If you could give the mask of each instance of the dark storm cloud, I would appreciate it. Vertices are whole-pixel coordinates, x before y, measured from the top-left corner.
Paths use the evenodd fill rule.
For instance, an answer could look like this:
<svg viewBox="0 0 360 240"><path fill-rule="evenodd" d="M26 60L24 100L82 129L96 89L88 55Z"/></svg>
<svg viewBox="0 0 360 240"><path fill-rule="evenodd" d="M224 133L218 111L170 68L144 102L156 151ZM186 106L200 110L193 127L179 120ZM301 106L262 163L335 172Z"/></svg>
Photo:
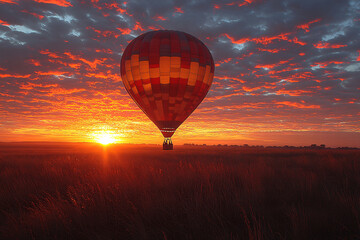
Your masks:
<svg viewBox="0 0 360 240"><path fill-rule="evenodd" d="M187 32L199 38L208 46L214 57L216 65L214 84L208 96L193 117L205 119L210 115L225 121L242 121L249 117L256 122L264 122L263 116L268 116L268 125L281 120L283 125L290 129L328 129L328 120L335 116L338 122L343 122L341 129L349 131L359 131L359 125L355 120L359 118L360 94L360 63L359 59L360 41L360 2L353 0L325 0L313 1L307 0L263 1L224 1L212 2L204 0L190 1L149 1L145 0L125 1L69 1L63 0L39 1L16 1L12 4L0 2L0 82L1 116L8 121L17 121L20 116L31 115L63 114L69 116L103 118L105 114L95 113L99 108L114 115L122 115L121 111L136 111L131 116L135 118L139 113L122 86L119 74L119 64L122 52L130 40L144 32L156 29L173 29Z"/></svg>

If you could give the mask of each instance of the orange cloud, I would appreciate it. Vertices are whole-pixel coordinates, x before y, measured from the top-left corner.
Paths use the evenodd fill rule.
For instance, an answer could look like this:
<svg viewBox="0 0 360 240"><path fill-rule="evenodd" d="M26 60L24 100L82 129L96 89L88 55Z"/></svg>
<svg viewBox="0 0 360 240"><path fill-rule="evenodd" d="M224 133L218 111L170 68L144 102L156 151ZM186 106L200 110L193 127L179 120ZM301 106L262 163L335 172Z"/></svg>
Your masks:
<svg viewBox="0 0 360 240"><path fill-rule="evenodd" d="M304 53L299 53L300 56L304 56L306 54Z"/></svg>
<svg viewBox="0 0 360 240"><path fill-rule="evenodd" d="M226 80L233 80L237 81L241 83L245 83L245 81L239 78L226 76L214 76L215 79Z"/></svg>
<svg viewBox="0 0 360 240"><path fill-rule="evenodd" d="M286 40L287 42L288 38L288 35L292 34L290 33L281 33L281 34L269 37L266 36L258 38L254 38L251 40L257 42L255 43L260 43L264 45L270 44L271 43L275 40Z"/></svg>
<svg viewBox="0 0 360 240"><path fill-rule="evenodd" d="M117 28L119 31L120 29L120 31L123 35L127 35L131 33L132 30L128 28L123 28L125 29L121 28Z"/></svg>
<svg viewBox="0 0 360 240"><path fill-rule="evenodd" d="M220 5L214 4L214 9L220 9Z"/></svg>
<svg viewBox="0 0 360 240"><path fill-rule="evenodd" d="M18 88L26 90L30 90L38 87L43 88L58 87L58 84L41 84L41 83L39 84L28 82L25 84L23 84Z"/></svg>
<svg viewBox="0 0 360 240"><path fill-rule="evenodd" d="M153 19L157 21L164 21L168 19L162 16L156 15Z"/></svg>
<svg viewBox="0 0 360 240"><path fill-rule="evenodd" d="M278 53L280 51L286 50L284 49L270 49L258 48L258 51L264 51L272 53Z"/></svg>
<svg viewBox="0 0 360 240"><path fill-rule="evenodd" d="M32 59L28 60L29 63L35 66L40 66L41 65L39 61L34 59Z"/></svg>
<svg viewBox="0 0 360 240"><path fill-rule="evenodd" d="M318 81L313 79L315 78L314 75L310 72L304 72L302 73L296 73L285 78L283 76L271 75L269 77L277 79L282 80L286 80L286 82L296 83L297 82L303 81L304 79ZM270 74L274 74L282 72L295 70L299 68L291 69L292 68L288 68L277 71L271 71L267 72Z"/></svg>
<svg viewBox="0 0 360 240"><path fill-rule="evenodd" d="M254 67L256 68L266 68L270 69L276 67L285 63L290 62L287 60L283 60L285 61L281 61L277 63L271 64L259 64Z"/></svg>
<svg viewBox="0 0 360 240"><path fill-rule="evenodd" d="M99 52L101 52L111 54L114 52L110 49L97 49L94 51Z"/></svg>
<svg viewBox="0 0 360 240"><path fill-rule="evenodd" d="M102 3L103 7L102 7L98 5L97 6L98 2L99 1L95 1L93 6L98 9L101 10L105 8L106 9L114 9L122 14L124 14L124 13L128 15L129 16L133 16L127 12L126 9L123 8L118 5L120 4L115 2L111 3ZM124 2L123 5L126 6L126 2ZM107 16L110 14L106 14Z"/></svg>
<svg viewBox="0 0 360 240"><path fill-rule="evenodd" d="M136 22L135 26L134 26L133 30L139 30L144 31L145 29L141 26L140 22Z"/></svg>
<svg viewBox="0 0 360 240"><path fill-rule="evenodd" d="M24 75L18 74L0 74L0 78L27 78L31 76L31 74Z"/></svg>
<svg viewBox="0 0 360 240"><path fill-rule="evenodd" d="M314 78L314 76L312 72L305 72L301 73L296 73L290 76L291 78L295 78L296 80L296 78L303 79L309 79Z"/></svg>
<svg viewBox="0 0 360 240"><path fill-rule="evenodd" d="M242 2L244 3L240 3L239 2L238 7L244 6L249 4L246 2Z"/></svg>
<svg viewBox="0 0 360 240"><path fill-rule="evenodd" d="M52 52L50 52L47 48L46 50L42 50L41 49L40 54L47 55L52 58L60 58L60 56Z"/></svg>
<svg viewBox="0 0 360 240"><path fill-rule="evenodd" d="M243 85L242 89L247 92L252 92L263 88L263 86L255 87L252 88L244 86Z"/></svg>
<svg viewBox="0 0 360 240"><path fill-rule="evenodd" d="M289 35L292 33L288 32L290 33L282 33L278 35L272 36L264 36L257 38L244 38L237 40L236 40L228 34L222 34L225 36L234 44L241 44L245 43L249 41L252 41L258 44L267 45L271 43L276 40L281 40L290 42L302 45L306 45L306 43L301 41L296 37L289 39Z"/></svg>
<svg viewBox="0 0 360 240"><path fill-rule="evenodd" d="M64 7L68 7L73 6L69 1L65 0L34 0L35 2L42 3L52 4Z"/></svg>
<svg viewBox="0 0 360 240"><path fill-rule="evenodd" d="M243 1L239 1L226 4L224 4L230 6L237 5L239 7L251 4L251 3L255 1L253 0L245 0Z"/></svg>
<svg viewBox="0 0 360 240"><path fill-rule="evenodd" d="M247 53L249 54L244 54L240 57L235 58L241 60L245 58L253 55L255 53L252 52Z"/></svg>
<svg viewBox="0 0 360 240"><path fill-rule="evenodd" d="M75 69L79 69L81 67L81 63L75 63L65 62L58 59L54 60L55 59L49 59L48 61L53 63L57 63L65 66L68 66Z"/></svg>
<svg viewBox="0 0 360 240"><path fill-rule="evenodd" d="M184 11L180 8L182 7L175 7L175 12L180 13L184 13Z"/></svg>
<svg viewBox="0 0 360 240"><path fill-rule="evenodd" d="M282 101L280 102L275 102L275 104L279 105L283 105L296 108L303 109L317 109L321 107L318 105L306 105L301 103L286 101Z"/></svg>
<svg viewBox="0 0 360 240"><path fill-rule="evenodd" d="M99 78L107 79L108 77L108 75L107 74L102 72L97 72L99 73L88 73L84 76L90 77Z"/></svg>
<svg viewBox="0 0 360 240"><path fill-rule="evenodd" d="M97 65L102 63L103 61L104 60L96 59L93 61L86 60L86 59L81 57L77 55L73 55L73 54L69 52L65 52L64 55L68 56L70 59L75 60L81 61L89 65L91 68L96 69Z"/></svg>
<svg viewBox="0 0 360 240"><path fill-rule="evenodd" d="M5 25L6 26L11 25L7 22L2 20L0 20L0 25Z"/></svg>
<svg viewBox="0 0 360 240"><path fill-rule="evenodd" d="M67 63L68 66L75 69L79 69L81 65L80 63Z"/></svg>
<svg viewBox="0 0 360 240"><path fill-rule="evenodd" d="M98 33L98 38L99 36L106 37L106 38L113 37L117 38L122 35L118 33L117 33L114 31L105 30L105 31L98 30L90 26L86 27L86 29L92 29L94 32Z"/></svg>
<svg viewBox="0 0 360 240"><path fill-rule="evenodd" d="M205 98L205 100L203 101L208 102L213 102L221 99L233 97L231 96L237 96L242 95L242 94L236 91L235 92L227 95L222 95L210 97Z"/></svg>
<svg viewBox="0 0 360 240"><path fill-rule="evenodd" d="M121 81L121 79L120 75L116 74L111 74L109 70L107 73L102 72L94 73L88 73L84 76L90 77L106 79L111 79L115 81L113 82L117 82Z"/></svg>
<svg viewBox="0 0 360 240"><path fill-rule="evenodd" d="M36 17L41 20L42 18L43 20L44 16L36 13L30 12L26 10L22 10L21 12L27 13L32 15Z"/></svg>
<svg viewBox="0 0 360 240"><path fill-rule="evenodd" d="M14 0L0 0L0 3L7 3L14 4L18 4L18 2Z"/></svg>
<svg viewBox="0 0 360 240"><path fill-rule="evenodd" d="M295 37L292 39L287 41L292 42L298 44L302 46L306 45L306 43L299 40L297 39L299 38Z"/></svg>
<svg viewBox="0 0 360 240"><path fill-rule="evenodd" d="M221 64L230 62L232 59L233 58L228 58L226 59L225 59L221 61L217 61L215 65L216 66L220 66Z"/></svg>
<svg viewBox="0 0 360 240"><path fill-rule="evenodd" d="M105 8L111 9L115 8L119 8L119 4L115 2L111 3L104 3Z"/></svg>
<svg viewBox="0 0 360 240"><path fill-rule="evenodd" d="M234 44L241 44L245 43L249 41L251 41L251 39L247 38L243 38L238 40L234 40L236 39L232 37L228 34L223 34Z"/></svg>
<svg viewBox="0 0 360 240"><path fill-rule="evenodd" d="M359 55L357 59L357 61L360 61L360 50L358 50Z"/></svg>
<svg viewBox="0 0 360 240"><path fill-rule="evenodd" d="M87 91L86 89L82 88L78 89L76 88L72 89L56 88L52 88L50 93L49 91L47 94L47 96L62 95L66 95L74 93L82 92Z"/></svg>
<svg viewBox="0 0 360 240"><path fill-rule="evenodd" d="M49 71L47 72L39 71L34 72L38 75L44 76L53 75L63 75L67 73L68 72L58 71Z"/></svg>
<svg viewBox="0 0 360 240"><path fill-rule="evenodd" d="M270 69L275 67L279 65L276 64L259 64L254 67L256 68L266 68Z"/></svg>
<svg viewBox="0 0 360 240"><path fill-rule="evenodd" d="M289 68L284 68L280 70L274 71L276 70L269 71L268 74L279 74L277 73L292 71L297 70L300 68L287 67ZM294 82L299 82L297 81L291 81ZM291 82L290 80L287 81Z"/></svg>
<svg viewBox="0 0 360 240"><path fill-rule="evenodd" d="M332 64L343 64L346 62L336 61L328 61L326 62L316 62L312 65L310 66L312 67L319 66L320 68L324 68L329 65Z"/></svg>
<svg viewBox="0 0 360 240"><path fill-rule="evenodd" d="M312 94L313 93L312 91L304 90L289 90L281 89L274 92L278 95L284 95L295 96L299 96L308 94Z"/></svg>
<svg viewBox="0 0 360 240"><path fill-rule="evenodd" d="M331 44L326 42L322 42L320 41L319 43L315 44L313 44L315 48L338 48L345 47L348 45L335 44Z"/></svg>
<svg viewBox="0 0 360 240"><path fill-rule="evenodd" d="M165 29L159 25L155 26L149 26L148 29L152 30L156 30Z"/></svg>
<svg viewBox="0 0 360 240"><path fill-rule="evenodd" d="M123 14L124 13L126 13L127 15L127 11L124 9L122 8L118 8L115 10ZM131 14L130 16L132 16ZM129 15L130 14L128 14L128 15Z"/></svg>
<svg viewBox="0 0 360 240"><path fill-rule="evenodd" d="M202 108L201 110L199 109L198 111L207 110L211 110L215 108L215 109L222 110L230 110L247 109L262 109L266 107L265 105L269 105L267 103L263 102L258 102L256 103L242 103L241 105L223 106L218 106L210 108Z"/></svg>
<svg viewBox="0 0 360 240"><path fill-rule="evenodd" d="M307 23L303 24L297 26L298 29L302 29L306 31L304 32L309 32L309 26L314 23L321 21L320 17L319 19L316 19Z"/></svg>

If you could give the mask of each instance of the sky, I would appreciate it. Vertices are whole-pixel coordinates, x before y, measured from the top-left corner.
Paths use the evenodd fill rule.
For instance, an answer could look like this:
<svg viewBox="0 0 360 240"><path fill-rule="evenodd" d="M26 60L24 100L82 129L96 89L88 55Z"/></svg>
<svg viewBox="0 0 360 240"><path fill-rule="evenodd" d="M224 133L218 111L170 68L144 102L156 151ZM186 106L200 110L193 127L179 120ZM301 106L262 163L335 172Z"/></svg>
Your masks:
<svg viewBox="0 0 360 240"><path fill-rule="evenodd" d="M184 31L200 39L209 49L215 61L215 74L212 86L207 96L195 111L178 129L173 138L174 143L276 145L296 145L325 144L329 146L360 146L360 2L356 0L254 0L226 1L190 0L157 1L139 0L130 1L72 0L0 0L0 141L95 141L104 134L108 134L119 143L162 143L162 135L156 127L136 105L126 91L120 78L120 62L123 51L131 40L145 32L163 29Z"/></svg>

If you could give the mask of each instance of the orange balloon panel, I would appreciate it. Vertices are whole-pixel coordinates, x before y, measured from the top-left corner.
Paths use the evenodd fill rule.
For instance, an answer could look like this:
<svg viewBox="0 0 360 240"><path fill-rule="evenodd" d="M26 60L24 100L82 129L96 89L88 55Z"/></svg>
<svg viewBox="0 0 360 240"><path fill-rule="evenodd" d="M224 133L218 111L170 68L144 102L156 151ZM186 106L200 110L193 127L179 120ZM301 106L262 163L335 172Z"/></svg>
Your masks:
<svg viewBox="0 0 360 240"><path fill-rule="evenodd" d="M143 34L131 41L124 51L121 61L121 77L126 89L132 98L144 112L157 126L165 137L171 137L175 131L197 107L202 101L206 95L212 83L214 72L214 64L212 56L207 47L198 39L184 32L165 30L153 31Z"/></svg>

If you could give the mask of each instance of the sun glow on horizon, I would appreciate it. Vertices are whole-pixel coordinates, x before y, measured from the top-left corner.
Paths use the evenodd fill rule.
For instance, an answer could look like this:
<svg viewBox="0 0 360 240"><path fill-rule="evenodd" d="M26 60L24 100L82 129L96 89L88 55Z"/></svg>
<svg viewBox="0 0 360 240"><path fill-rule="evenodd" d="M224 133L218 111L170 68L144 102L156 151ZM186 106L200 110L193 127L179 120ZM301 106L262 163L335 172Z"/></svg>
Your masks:
<svg viewBox="0 0 360 240"><path fill-rule="evenodd" d="M94 141L99 143L103 145L107 145L113 143L118 142L118 140L115 133L114 133L110 131L100 131L102 132L94 133L93 136Z"/></svg>
<svg viewBox="0 0 360 240"><path fill-rule="evenodd" d="M98 142L103 145L107 145L115 142L116 141L112 136L107 134L104 134L98 137L100 138L96 139L97 141Z"/></svg>

